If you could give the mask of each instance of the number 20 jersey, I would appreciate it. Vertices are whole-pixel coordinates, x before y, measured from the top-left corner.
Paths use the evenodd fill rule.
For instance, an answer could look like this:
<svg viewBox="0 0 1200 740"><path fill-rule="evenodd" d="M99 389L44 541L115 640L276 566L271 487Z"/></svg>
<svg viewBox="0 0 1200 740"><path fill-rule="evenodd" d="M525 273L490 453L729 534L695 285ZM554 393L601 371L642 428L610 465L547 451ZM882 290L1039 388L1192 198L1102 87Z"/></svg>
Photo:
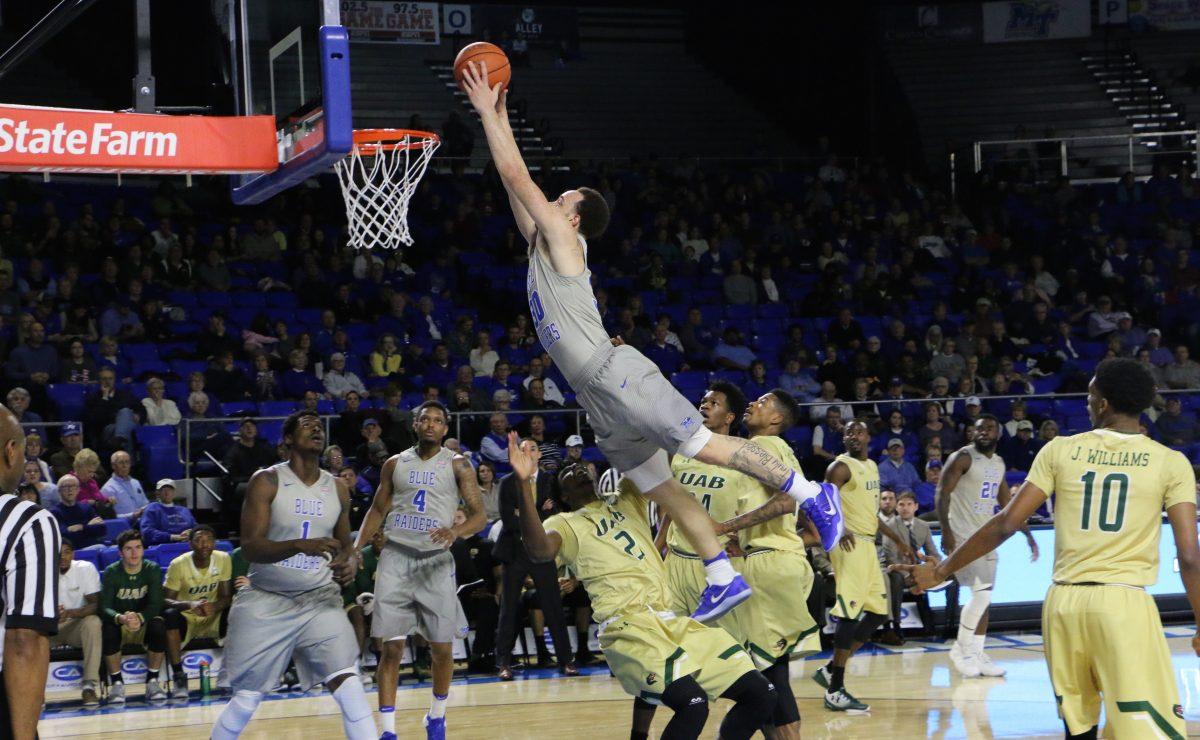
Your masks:
<svg viewBox="0 0 1200 740"><path fill-rule="evenodd" d="M1185 456L1142 435L1100 429L1066 437L1056 437L1038 452L1026 480L1055 498L1055 560L1053 578L1058 583L1111 583L1143 587L1155 583L1158 571L1162 511L1176 504L1196 501L1195 475Z"/></svg>
<svg viewBox="0 0 1200 740"><path fill-rule="evenodd" d="M390 541L416 553L443 550L431 540L430 535L436 529L452 526L455 512L459 503L459 494L452 463L456 454L453 450L442 448L428 460L422 460L415 446L398 454L392 477L393 491L391 509L385 521L385 532Z"/></svg>

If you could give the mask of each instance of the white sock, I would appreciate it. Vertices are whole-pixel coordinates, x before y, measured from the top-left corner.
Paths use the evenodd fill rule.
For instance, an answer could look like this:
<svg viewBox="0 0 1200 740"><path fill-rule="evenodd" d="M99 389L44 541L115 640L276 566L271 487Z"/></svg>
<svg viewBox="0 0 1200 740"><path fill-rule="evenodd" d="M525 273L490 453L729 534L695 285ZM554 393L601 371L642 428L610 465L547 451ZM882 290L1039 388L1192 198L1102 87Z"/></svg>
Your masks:
<svg viewBox="0 0 1200 740"><path fill-rule="evenodd" d="M802 504L814 498L820 493L822 489L819 483L805 479L799 472L793 470L793 475L781 490L799 503Z"/></svg>
<svg viewBox="0 0 1200 740"><path fill-rule="evenodd" d="M972 652L974 643L974 636L975 626L969 627L960 623L957 635L957 644L964 653L968 653Z"/></svg>
<svg viewBox="0 0 1200 740"><path fill-rule="evenodd" d="M712 559L703 561L706 574L706 579L709 584L720 586L728 584L732 582L736 574L726 553L722 551L721 553Z"/></svg>
<svg viewBox="0 0 1200 740"><path fill-rule="evenodd" d="M980 653L984 650L986 639L986 634L974 634L972 640L972 646L975 653Z"/></svg>
<svg viewBox="0 0 1200 740"><path fill-rule="evenodd" d="M448 699L448 694L439 696L438 694L433 693L430 708L428 716L433 719L444 718Z"/></svg>
<svg viewBox="0 0 1200 740"><path fill-rule="evenodd" d="M356 673L347 676L333 693L333 697L341 709L344 730L347 740L376 740L377 734L371 711L361 682Z"/></svg>
<svg viewBox="0 0 1200 740"><path fill-rule="evenodd" d="M379 709L380 718L383 732L388 732L395 733L395 711L394 706L381 706Z"/></svg>
<svg viewBox="0 0 1200 740"><path fill-rule="evenodd" d="M252 717L263 696L260 692L237 690L222 711L211 731L211 740L234 740L238 738Z"/></svg>

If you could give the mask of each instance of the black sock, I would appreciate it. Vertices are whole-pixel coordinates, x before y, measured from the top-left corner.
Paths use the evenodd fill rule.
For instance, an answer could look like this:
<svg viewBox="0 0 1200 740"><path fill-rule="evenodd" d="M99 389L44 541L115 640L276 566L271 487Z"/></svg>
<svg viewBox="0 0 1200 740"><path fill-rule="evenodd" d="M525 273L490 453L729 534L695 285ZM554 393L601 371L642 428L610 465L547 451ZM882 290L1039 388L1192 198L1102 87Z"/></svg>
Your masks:
<svg viewBox="0 0 1200 740"><path fill-rule="evenodd" d="M156 681L159 677L159 672L156 670L148 670L145 680L147 684L151 681Z"/></svg>
<svg viewBox="0 0 1200 740"><path fill-rule="evenodd" d="M631 730L630 740L648 740L649 736L647 732L640 732L635 730Z"/></svg>
<svg viewBox="0 0 1200 740"><path fill-rule="evenodd" d="M829 668L831 675L830 684L828 690L830 693L840 690L844 688L844 679L845 667L830 666Z"/></svg>
<svg viewBox="0 0 1200 740"><path fill-rule="evenodd" d="M185 673L182 662L172 664L172 671L174 675L179 675Z"/></svg>
<svg viewBox="0 0 1200 740"><path fill-rule="evenodd" d="M119 672L110 674L110 684L123 683L123 674Z"/></svg>

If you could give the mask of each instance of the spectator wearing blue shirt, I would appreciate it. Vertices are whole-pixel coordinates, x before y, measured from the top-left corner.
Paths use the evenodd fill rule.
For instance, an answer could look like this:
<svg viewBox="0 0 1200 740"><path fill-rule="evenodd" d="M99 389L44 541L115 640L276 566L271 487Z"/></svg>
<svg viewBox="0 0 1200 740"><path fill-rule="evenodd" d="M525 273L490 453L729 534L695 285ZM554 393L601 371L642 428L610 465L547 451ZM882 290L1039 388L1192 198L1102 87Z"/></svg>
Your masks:
<svg viewBox="0 0 1200 740"><path fill-rule="evenodd" d="M786 362L784 372L780 375L779 382L780 387L795 397L797 401L804 402L811 400L819 393L821 385L815 379L810 371L802 370L799 359L793 358Z"/></svg>
<svg viewBox="0 0 1200 740"><path fill-rule="evenodd" d="M934 511L936 503L936 489L940 479L943 463L940 459L935 458L928 461L925 466L925 479L916 486L914 493L917 499L919 513Z"/></svg>
<svg viewBox="0 0 1200 740"><path fill-rule="evenodd" d="M757 358L754 352L745 344L740 331L733 327L729 327L725 330L723 338L718 344L713 353L713 362L722 369L739 370L746 371Z"/></svg>
<svg viewBox="0 0 1200 740"><path fill-rule="evenodd" d="M76 501L80 490L80 482L74 475L68 474L61 477L58 482L58 494L61 501L49 510L56 520L63 538L68 540L78 549L101 544L107 531L104 521L89 503Z"/></svg>
<svg viewBox="0 0 1200 740"><path fill-rule="evenodd" d="M742 387L747 398L752 399L757 399L771 392L777 385L768 381L765 363L760 360L756 360L750 365L749 374L749 379Z"/></svg>
<svg viewBox="0 0 1200 740"><path fill-rule="evenodd" d="M489 422L489 432L481 440L480 453L483 459L491 463L498 476L506 475L512 471L507 454L509 422L505 414L497 413L491 416Z"/></svg>
<svg viewBox="0 0 1200 740"><path fill-rule="evenodd" d="M814 457L822 472L839 455L845 451L844 440L844 421L841 406L831 406L826 411L825 420L813 429L812 448Z"/></svg>
<svg viewBox="0 0 1200 740"><path fill-rule="evenodd" d="M138 518L149 503L141 483L130 475L131 467L131 457L126 451L116 451L111 456L112 475L101 488L101 493L110 498L115 498L114 510L117 516Z"/></svg>
<svg viewBox="0 0 1200 740"><path fill-rule="evenodd" d="M25 343L13 349L9 357L6 370L8 378L21 384L32 384L38 386L44 386L59 376L59 358L57 350L52 346L45 343L45 326L36 320L30 325L29 334Z"/></svg>
<svg viewBox="0 0 1200 740"><path fill-rule="evenodd" d="M6 396L6 404L20 424L31 424L43 422L43 418L35 412L29 410L32 397L27 389L20 387L15 387L10 390Z"/></svg>
<svg viewBox="0 0 1200 740"><path fill-rule="evenodd" d="M1027 419L1017 422L1015 436L1007 438L1002 442L1002 456L1009 470L1017 470L1028 472L1035 456L1041 445L1038 441L1033 438L1033 423Z"/></svg>
<svg viewBox="0 0 1200 740"><path fill-rule="evenodd" d="M892 438L887 444L887 457L879 463L880 484L882 488L889 489L898 493L913 492L920 483L921 479L913 465L904 459L905 447L903 440L899 438Z"/></svg>
<svg viewBox="0 0 1200 740"><path fill-rule="evenodd" d="M293 349L289 354L289 360L290 368L280 375L280 384L285 398L294 399L303 398L305 392L310 390L315 392L319 395L325 392L324 387L314 374L306 370L307 360L305 352L299 349Z"/></svg>
<svg viewBox="0 0 1200 740"><path fill-rule="evenodd" d="M667 326L660 324L655 327L653 340L643 349L643 354L658 366L663 375L669 378L672 374L684 368L684 358L682 352L667 340L669 330Z"/></svg>
<svg viewBox="0 0 1200 740"><path fill-rule="evenodd" d="M191 529L197 525L195 519L190 509L175 504L173 500L176 492L174 479L160 479L156 485L156 501L145 508L140 521L140 529L147 545L153 545L174 542L183 542L188 540Z"/></svg>
<svg viewBox="0 0 1200 740"><path fill-rule="evenodd" d="M1172 447L1183 447L1194 444L1197 438L1197 419L1194 413L1181 411L1181 399L1173 394L1166 399L1166 411L1157 418L1156 425L1159 439L1162 443Z"/></svg>
<svg viewBox="0 0 1200 740"><path fill-rule="evenodd" d="M141 320L128 299L124 298L107 308L101 315L99 327L102 335L114 337L124 341L140 339L144 331Z"/></svg>

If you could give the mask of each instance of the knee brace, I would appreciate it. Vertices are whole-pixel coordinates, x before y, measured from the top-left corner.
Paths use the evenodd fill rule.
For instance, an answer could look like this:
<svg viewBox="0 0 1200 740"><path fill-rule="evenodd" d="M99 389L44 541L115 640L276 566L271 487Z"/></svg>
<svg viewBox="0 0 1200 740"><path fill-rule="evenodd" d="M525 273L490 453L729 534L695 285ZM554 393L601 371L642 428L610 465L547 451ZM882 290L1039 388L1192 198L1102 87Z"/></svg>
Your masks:
<svg viewBox="0 0 1200 740"><path fill-rule="evenodd" d="M344 731L348 740L375 740L377 734L369 703L362 685L356 674L350 673L333 692L333 697L338 704L342 714Z"/></svg>
<svg viewBox="0 0 1200 740"><path fill-rule="evenodd" d="M181 635L186 632L187 626L186 620L182 614L177 608L172 607L162 611L162 619L167 630L173 630L180 631Z"/></svg>
<svg viewBox="0 0 1200 740"><path fill-rule="evenodd" d="M166 627L164 619L160 616L152 619L146 624L145 643L147 650L154 652L164 652L166 647Z"/></svg>
<svg viewBox="0 0 1200 740"><path fill-rule="evenodd" d="M773 665L761 672L774 687L777 697L771 723L778 728L800 721L800 713L790 683L789 656L785 655Z"/></svg>
<svg viewBox="0 0 1200 740"><path fill-rule="evenodd" d="M750 671L740 677L722 696L734 701L735 705L726 715L721 724L719 737L723 740L747 740L761 730L763 726L771 723L778 698L776 690L763 674L756 671Z"/></svg>
<svg viewBox="0 0 1200 740"><path fill-rule="evenodd" d="M260 692L243 690L237 690L221 713L211 732L212 740L236 740L252 717L263 697Z"/></svg>
<svg viewBox="0 0 1200 740"><path fill-rule="evenodd" d="M848 650L852 649L855 638L855 633L858 626L858 622L848 619L839 619L835 628L834 637L834 645L835 649L844 650Z"/></svg>
<svg viewBox="0 0 1200 740"><path fill-rule="evenodd" d="M102 626L102 653L105 655L112 655L120 652L121 648L122 631L120 626L109 619L104 619Z"/></svg>
<svg viewBox="0 0 1200 740"><path fill-rule="evenodd" d="M692 740L700 736L708 717L709 709L707 697L703 690L692 676L687 676L673 682L662 694L662 703L674 711L674 715L665 728L661 736L662 740Z"/></svg>
<svg viewBox="0 0 1200 740"><path fill-rule="evenodd" d="M862 643L867 642L878 627L887 621L887 616L869 612L865 612L857 624L854 634L854 641Z"/></svg>
<svg viewBox="0 0 1200 740"><path fill-rule="evenodd" d="M991 588L987 589L973 590L970 599L965 607L960 611L960 625L973 633L989 608L992 595Z"/></svg>

